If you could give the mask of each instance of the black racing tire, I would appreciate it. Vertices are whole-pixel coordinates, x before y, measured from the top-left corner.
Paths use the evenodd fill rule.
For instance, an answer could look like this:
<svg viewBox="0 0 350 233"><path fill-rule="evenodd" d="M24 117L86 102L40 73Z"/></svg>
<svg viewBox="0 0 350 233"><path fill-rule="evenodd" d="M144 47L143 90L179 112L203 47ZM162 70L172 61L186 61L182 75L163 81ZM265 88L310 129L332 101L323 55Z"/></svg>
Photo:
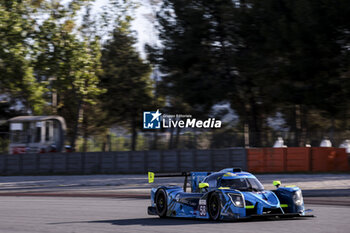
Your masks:
<svg viewBox="0 0 350 233"><path fill-rule="evenodd" d="M159 189L156 194L155 201L156 207L156 211L159 216L159 217L163 218L166 217L167 209L167 195L164 189Z"/></svg>
<svg viewBox="0 0 350 233"><path fill-rule="evenodd" d="M208 203L208 210L209 218L212 220L216 221L220 219L221 207L221 202L218 194L216 193L212 193L214 194L210 195Z"/></svg>

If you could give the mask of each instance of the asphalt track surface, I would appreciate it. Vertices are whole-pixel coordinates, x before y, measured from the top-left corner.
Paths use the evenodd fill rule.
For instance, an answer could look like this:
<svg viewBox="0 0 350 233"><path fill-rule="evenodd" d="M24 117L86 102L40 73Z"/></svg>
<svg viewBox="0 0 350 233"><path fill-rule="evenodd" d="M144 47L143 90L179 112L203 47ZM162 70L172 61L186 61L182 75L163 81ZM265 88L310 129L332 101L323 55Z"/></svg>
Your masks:
<svg viewBox="0 0 350 233"><path fill-rule="evenodd" d="M108 198L54 197L14 197L2 196L0 199L0 232L5 233L9 232L20 233L74 233L133 232L137 233L142 232L184 232L188 233L197 232L231 232L245 233L256 232L299 232L321 232L328 233L339 232L350 233L350 210L349 206L307 205L307 208L315 209L313 213L318 217L313 218L286 220L268 220L233 222L215 222L204 220L180 219L161 219L155 216L147 216L146 209L149 204L149 200L141 199L125 199Z"/></svg>

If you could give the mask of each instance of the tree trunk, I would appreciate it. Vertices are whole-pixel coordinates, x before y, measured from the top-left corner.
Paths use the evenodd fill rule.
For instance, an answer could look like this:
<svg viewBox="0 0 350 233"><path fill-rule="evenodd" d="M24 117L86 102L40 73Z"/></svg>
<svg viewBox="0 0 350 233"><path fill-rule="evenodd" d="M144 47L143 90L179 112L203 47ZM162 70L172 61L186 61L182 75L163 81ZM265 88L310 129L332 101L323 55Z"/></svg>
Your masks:
<svg viewBox="0 0 350 233"><path fill-rule="evenodd" d="M112 150L111 135L109 134L107 134L107 151L111 152Z"/></svg>
<svg viewBox="0 0 350 233"><path fill-rule="evenodd" d="M57 112L57 108L58 104L57 105L58 101L58 95L56 90L52 90L52 110L53 114L55 114L56 116Z"/></svg>
<svg viewBox="0 0 350 233"><path fill-rule="evenodd" d="M334 137L335 125L335 121L334 116L331 116L331 125L330 136L330 140L333 144L334 142Z"/></svg>
<svg viewBox="0 0 350 233"><path fill-rule="evenodd" d="M245 148L248 148L250 144L249 143L249 137L250 139L249 134L249 125L246 121L244 124L244 144Z"/></svg>
<svg viewBox="0 0 350 233"><path fill-rule="evenodd" d="M250 102L250 108L249 115L250 122L249 120L250 138L251 140L250 145L254 147L260 147L261 145L260 137L261 131L260 133L258 110L254 100L251 97Z"/></svg>
<svg viewBox="0 0 350 233"><path fill-rule="evenodd" d="M173 148L177 149L178 148L179 138L180 133L181 129L179 126L176 130L175 144L174 142Z"/></svg>
<svg viewBox="0 0 350 233"><path fill-rule="evenodd" d="M73 127L73 132L70 144L71 146L72 151L76 151L76 141L78 134L79 122L80 112L81 110L82 100L78 100L78 104L77 106L76 117Z"/></svg>
<svg viewBox="0 0 350 233"><path fill-rule="evenodd" d="M86 111L86 105L84 106L83 104L83 111L84 111L82 115L83 117L82 125L83 137L83 152L87 152L87 149L88 135L89 137L88 132L88 121L86 116L84 115L86 114L84 110L85 109Z"/></svg>
<svg viewBox="0 0 350 233"><path fill-rule="evenodd" d="M87 152L87 147L88 135L86 130L84 130L83 137L83 152Z"/></svg>
<svg viewBox="0 0 350 233"><path fill-rule="evenodd" d="M193 149L197 149L197 133L195 128L193 132L194 133L193 137L193 141L192 145Z"/></svg>
<svg viewBox="0 0 350 233"><path fill-rule="evenodd" d="M174 127L170 128L170 140L169 138L168 148L169 150L173 148L173 142L174 128L172 128Z"/></svg>
<svg viewBox="0 0 350 233"><path fill-rule="evenodd" d="M259 141L261 142L261 146L265 147L267 146L271 146L273 145L268 145L267 138L267 129L266 120L265 120L266 118L264 113L262 112L260 112L259 122L260 130L261 134L260 132L260 139Z"/></svg>
<svg viewBox="0 0 350 233"><path fill-rule="evenodd" d="M302 126L303 124L303 114L302 107L300 104L296 104L295 107L295 146L298 146L303 147L305 144L305 140Z"/></svg>
<svg viewBox="0 0 350 233"><path fill-rule="evenodd" d="M111 149L111 138L110 134L107 133L106 136L103 141L102 147L102 151L104 152L109 151L110 153Z"/></svg>
<svg viewBox="0 0 350 233"><path fill-rule="evenodd" d="M292 141L291 146L298 147L300 142L301 128L301 120L300 105L297 105L297 104L293 106L292 111L292 115L294 120L290 121L292 122L291 128L291 132L293 132L294 136L293 140Z"/></svg>
<svg viewBox="0 0 350 233"><path fill-rule="evenodd" d="M250 127L249 120L249 116L248 111L249 113L249 104L246 103L242 105L242 109L244 110L243 114L244 130L244 144L245 148L251 147L250 146L250 130L249 125Z"/></svg>
<svg viewBox="0 0 350 233"><path fill-rule="evenodd" d="M308 129L307 122L307 111L306 111L304 106L301 106L301 137L299 145L300 147L304 147L306 145L307 141L307 127Z"/></svg>
<svg viewBox="0 0 350 233"><path fill-rule="evenodd" d="M106 143L107 145L106 141L103 141L101 150L102 152L106 152Z"/></svg>
<svg viewBox="0 0 350 233"><path fill-rule="evenodd" d="M131 124L132 130L132 135L131 150L134 151L136 150L137 140L137 131L136 120L134 116L133 115Z"/></svg>
<svg viewBox="0 0 350 233"><path fill-rule="evenodd" d="M153 142L152 149L157 150L158 142L158 133L156 130L153 135Z"/></svg>

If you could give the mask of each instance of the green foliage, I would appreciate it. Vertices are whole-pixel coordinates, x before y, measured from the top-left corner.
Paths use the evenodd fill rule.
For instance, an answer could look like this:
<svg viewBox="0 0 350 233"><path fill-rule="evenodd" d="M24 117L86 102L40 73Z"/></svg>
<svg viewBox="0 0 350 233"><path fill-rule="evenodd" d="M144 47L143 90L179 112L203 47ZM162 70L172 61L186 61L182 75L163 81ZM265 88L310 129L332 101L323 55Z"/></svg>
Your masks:
<svg viewBox="0 0 350 233"><path fill-rule="evenodd" d="M84 122L84 117L88 118L88 113L92 113L91 106L95 105L98 101L97 97L105 91L98 86L100 81L98 76L101 72L101 50L100 41L97 36L87 35L86 27L78 28L75 22L75 17L77 12L86 1L71 1L66 7L58 2L53 1L44 8L44 12L47 12L48 16L39 26L39 30L37 31L35 44L36 48L35 72L40 79L46 82L49 90L47 93L47 101L50 102L55 95L57 99L56 103L52 102L51 108L46 108L47 113L57 113L61 115L66 119L68 127L68 133L73 149L80 127L84 131L84 135L91 133L91 129L95 122L88 125L80 125Z"/></svg>
<svg viewBox="0 0 350 233"><path fill-rule="evenodd" d="M264 66L272 71L270 75L266 75L260 83L266 81L265 92L264 96L269 97L284 115L290 130L296 133L294 145L305 145L307 131L312 129L319 124L316 120L315 111L327 116L329 122L323 122L320 129L327 131L335 126L328 127L334 119L342 117L346 111L347 99L344 90L345 81L342 77L342 68L346 65L345 60L349 53L346 47L348 43L346 39L348 25L345 15L349 8L349 4L344 1L339 1L339 5L329 1L274 1L250 1L249 4L254 5L253 9L244 10L244 18L250 18L249 24L244 24L244 28L252 29L257 40L253 41L249 45L254 47L254 45L264 49L258 53L263 55L268 63ZM244 36L249 39L253 36Z"/></svg>
<svg viewBox="0 0 350 233"><path fill-rule="evenodd" d="M108 126L117 122L129 126L133 129L133 148L136 143L136 131L140 122L140 117L147 103L153 100L152 83L149 78L150 66L141 59L133 47L136 42L129 27L132 19L130 14L136 6L133 1L110 0L100 19L91 15L91 0L72 0L65 2L54 0L25 0L21 1L0 1L0 91L13 102L17 100L24 104L26 113L39 114L60 114L66 119L68 127L68 137L73 148L78 135L82 135L84 140L83 147L87 147L89 134L105 133ZM101 64L101 38L112 30L111 39L104 46L104 75ZM85 10L82 24L78 25L77 21L78 11ZM104 77L104 82L101 86L99 77ZM107 91L109 92L101 98L99 96ZM131 123L124 119L132 119ZM116 114L121 118L114 118Z"/></svg>
<svg viewBox="0 0 350 233"><path fill-rule="evenodd" d="M222 98L222 89L226 84L225 79L229 67L225 63L229 59L221 59L221 53L217 53L215 46L220 44L215 34L216 27L213 21L213 15L210 8L225 4L216 1L212 3L207 1L170 1L168 0L163 2L163 6L158 18L160 25L160 38L163 44L161 54L158 55L162 73L168 74L163 78L163 84L168 94L182 99L194 107L197 105L208 110L213 104Z"/></svg>
<svg viewBox="0 0 350 233"><path fill-rule="evenodd" d="M57 5L50 13L50 17L41 24L37 37L38 48L36 64L36 71L41 78L51 82L52 91L62 91L62 97L65 93L65 91L72 92L76 98L86 102L93 103L95 97L104 91L98 88L99 80L97 74L101 72L100 63L100 46L98 40L90 41L79 39L77 34L74 30L74 24L70 15L61 9L62 6ZM72 10L77 9L74 6ZM66 19L60 21L59 19Z"/></svg>
<svg viewBox="0 0 350 233"><path fill-rule="evenodd" d="M104 71L101 77L101 86L108 91L102 97L105 111L108 112L108 118L106 122L110 124L116 123L130 128L132 132L132 138L131 149L136 150L136 144L137 130L141 128L142 124L142 113L150 108L153 98L152 82L150 78L150 65L143 61L133 47L135 40L131 33L128 23L122 23L115 28L111 39L106 42L102 54L102 66Z"/></svg>
<svg viewBox="0 0 350 233"><path fill-rule="evenodd" d="M188 113L198 118L210 116L212 105L228 101L240 119L236 129L224 129L198 137L194 132L186 132L189 143L182 145L188 148L199 148L228 146L237 130L248 129L250 133L250 145L255 146L267 145L266 140L275 134L267 122L270 117L280 113L286 123L283 127L295 134L293 145L303 145L310 131L320 133L349 128L350 64L349 42L350 38L350 4L348 0L331 1L327 0L254 0L242 1L220 0L164 0L157 16L162 47L147 46L148 58L154 69L159 69L164 77L153 82L150 77L151 66L143 60L135 49L135 34L130 28L136 4L130 0L110 0L100 16L91 16L92 0L72 0L63 2L56 0L20 0L8 1L0 0L0 91L10 104L22 103L24 114L59 114L65 118L69 129L68 136L73 147L78 136L82 136L82 151L90 146L89 135L100 134L106 136L108 127L116 124L131 130L131 141L124 138L117 139L123 151L128 145L132 150L146 148L146 138L136 138L142 126L142 112L157 108L174 113ZM167 148L178 148L180 131L173 130ZM14 113L1 105L3 113L9 116ZM79 11L84 13L80 26L77 19ZM242 140L242 136L233 141Z"/></svg>
<svg viewBox="0 0 350 233"><path fill-rule="evenodd" d="M28 6L31 1L1 1L0 4L0 91L4 94L23 102L26 107L26 110L38 114L42 113L42 110L45 103L42 97L43 93L46 91L45 87L42 83L35 79L31 63L31 46L30 42L31 36L34 32L33 24L36 22L31 17L34 10Z"/></svg>
<svg viewBox="0 0 350 233"><path fill-rule="evenodd" d="M245 1L165 0L158 14L158 22L160 26L160 38L164 47L147 49L153 55L152 60L160 65L162 72L166 74L163 84L170 95L183 100L197 109L201 109L207 112L213 104L223 101L230 102L232 107L239 116L242 124L247 125L251 134L250 145L258 146L265 145L264 140L271 130L267 122L268 117L278 112L283 114L288 128L297 134L295 145L304 145L306 131L313 128L313 121L309 112L316 109L321 114L347 121L349 101L347 87L349 83L349 12L350 6L349 1L342 0L335 4L331 1L303 0L290 1L286 0L279 1L271 0L264 1L254 0ZM323 124L323 130L327 130L327 124Z"/></svg>

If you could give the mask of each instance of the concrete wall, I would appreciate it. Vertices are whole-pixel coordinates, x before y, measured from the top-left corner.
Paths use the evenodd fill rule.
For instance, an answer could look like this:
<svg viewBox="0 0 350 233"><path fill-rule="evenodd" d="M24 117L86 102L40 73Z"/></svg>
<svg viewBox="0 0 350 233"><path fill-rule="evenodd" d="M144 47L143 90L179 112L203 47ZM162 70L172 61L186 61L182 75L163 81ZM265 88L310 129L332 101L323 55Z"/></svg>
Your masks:
<svg viewBox="0 0 350 233"><path fill-rule="evenodd" d="M223 168L234 167L240 167L247 170L246 151L244 148L235 148L233 149L197 150L183 150L153 151L99 152L77 153L57 153L35 154L0 155L0 175L25 175L48 174L95 174L99 173L103 174L114 173L124 174L145 173L149 171L158 172L206 171L216 171Z"/></svg>

